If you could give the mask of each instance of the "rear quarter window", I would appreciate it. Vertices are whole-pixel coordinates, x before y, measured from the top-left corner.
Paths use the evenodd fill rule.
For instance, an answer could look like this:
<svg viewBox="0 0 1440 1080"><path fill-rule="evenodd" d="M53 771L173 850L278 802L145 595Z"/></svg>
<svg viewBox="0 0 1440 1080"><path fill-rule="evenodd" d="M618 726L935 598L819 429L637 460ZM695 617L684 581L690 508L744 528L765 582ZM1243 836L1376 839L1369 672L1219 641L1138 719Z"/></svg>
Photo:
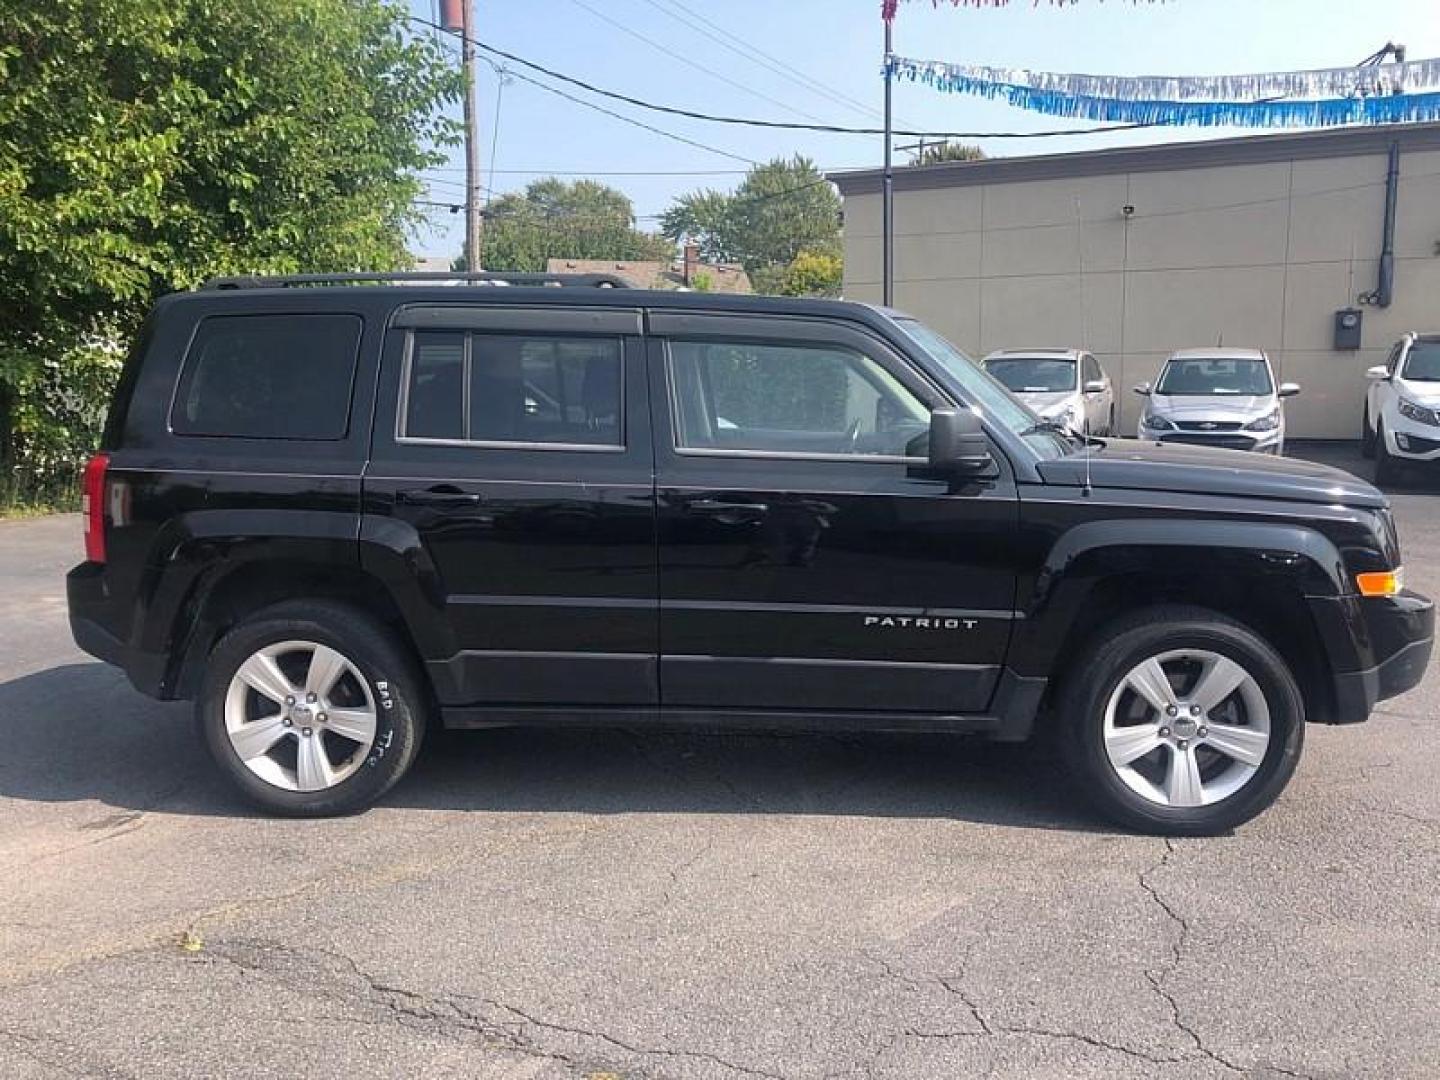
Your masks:
<svg viewBox="0 0 1440 1080"><path fill-rule="evenodd" d="M301 315L210 316L201 321L183 365L170 416L170 427L176 435L323 441L346 437L363 320L353 315Z"/></svg>

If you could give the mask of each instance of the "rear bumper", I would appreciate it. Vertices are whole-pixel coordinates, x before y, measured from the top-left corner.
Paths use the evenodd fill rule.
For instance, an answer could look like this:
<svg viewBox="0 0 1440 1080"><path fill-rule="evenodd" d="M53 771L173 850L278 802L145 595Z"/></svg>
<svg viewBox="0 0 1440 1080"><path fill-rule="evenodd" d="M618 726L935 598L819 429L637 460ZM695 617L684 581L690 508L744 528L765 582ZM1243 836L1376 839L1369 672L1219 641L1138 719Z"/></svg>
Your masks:
<svg viewBox="0 0 1440 1080"><path fill-rule="evenodd" d="M115 605L110 600L103 565L87 562L76 567L67 574L67 602L72 637L78 647L91 656L121 668L138 691L161 698L166 665L164 655L136 650L119 635L109 618Z"/></svg>
<svg viewBox="0 0 1440 1080"><path fill-rule="evenodd" d="M1327 719L1335 723L1356 723L1366 720L1377 702L1408 692L1421 681L1433 650L1435 614L1433 601L1418 594L1403 591L1398 597L1353 599L1351 624L1359 634L1355 640L1356 654L1363 662L1352 670L1336 670L1333 677L1335 714Z"/></svg>

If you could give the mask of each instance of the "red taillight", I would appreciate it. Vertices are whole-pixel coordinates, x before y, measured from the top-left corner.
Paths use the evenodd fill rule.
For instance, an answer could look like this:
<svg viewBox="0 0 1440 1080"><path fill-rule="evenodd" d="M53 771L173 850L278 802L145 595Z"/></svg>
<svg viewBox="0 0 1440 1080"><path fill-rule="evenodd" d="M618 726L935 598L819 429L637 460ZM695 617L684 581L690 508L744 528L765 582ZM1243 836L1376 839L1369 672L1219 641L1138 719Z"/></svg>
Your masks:
<svg viewBox="0 0 1440 1080"><path fill-rule="evenodd" d="M106 512L106 479L109 462L108 454L98 454L91 458L86 467L84 475L82 503L86 559L103 564L106 560L105 516Z"/></svg>

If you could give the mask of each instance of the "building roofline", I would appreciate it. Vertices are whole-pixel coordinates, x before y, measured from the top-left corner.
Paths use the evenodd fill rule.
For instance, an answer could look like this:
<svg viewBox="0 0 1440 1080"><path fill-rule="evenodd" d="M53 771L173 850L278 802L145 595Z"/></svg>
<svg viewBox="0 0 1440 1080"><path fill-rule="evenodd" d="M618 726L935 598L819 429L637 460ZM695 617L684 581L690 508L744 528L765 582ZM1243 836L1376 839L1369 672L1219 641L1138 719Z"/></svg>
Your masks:
<svg viewBox="0 0 1440 1080"><path fill-rule="evenodd" d="M1366 155L1386 152L1393 141L1404 150L1440 150L1440 123L1393 124L1187 142L1174 142L1143 146L898 167L894 170L894 187L896 191L933 189L1092 176ZM830 172L826 177L838 186L843 196L870 194L882 191L883 169Z"/></svg>

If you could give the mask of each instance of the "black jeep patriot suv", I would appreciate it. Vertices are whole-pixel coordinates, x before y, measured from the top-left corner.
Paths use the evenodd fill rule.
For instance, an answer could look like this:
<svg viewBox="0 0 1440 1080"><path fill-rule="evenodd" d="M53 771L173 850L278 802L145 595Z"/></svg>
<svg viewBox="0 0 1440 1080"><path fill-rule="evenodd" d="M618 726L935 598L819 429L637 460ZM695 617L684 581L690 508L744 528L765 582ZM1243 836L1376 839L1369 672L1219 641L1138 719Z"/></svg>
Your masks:
<svg viewBox="0 0 1440 1080"><path fill-rule="evenodd" d="M160 301L122 375L99 454L87 470L86 560L68 575L74 638L155 697L195 699L200 727L219 768L265 809L294 816L352 812L378 799L411 765L427 726L689 723L975 733L1006 741L1053 733L1079 789L1127 827L1172 834L1210 834L1245 821L1273 802L1296 768L1306 722L1353 723L1421 678L1433 644L1433 604L1402 588L1398 540L1385 499L1372 486L1331 468L1218 450L1082 437L1042 422L936 333L904 315L851 303L632 291L591 279L496 283L333 278L233 279Z"/></svg>

